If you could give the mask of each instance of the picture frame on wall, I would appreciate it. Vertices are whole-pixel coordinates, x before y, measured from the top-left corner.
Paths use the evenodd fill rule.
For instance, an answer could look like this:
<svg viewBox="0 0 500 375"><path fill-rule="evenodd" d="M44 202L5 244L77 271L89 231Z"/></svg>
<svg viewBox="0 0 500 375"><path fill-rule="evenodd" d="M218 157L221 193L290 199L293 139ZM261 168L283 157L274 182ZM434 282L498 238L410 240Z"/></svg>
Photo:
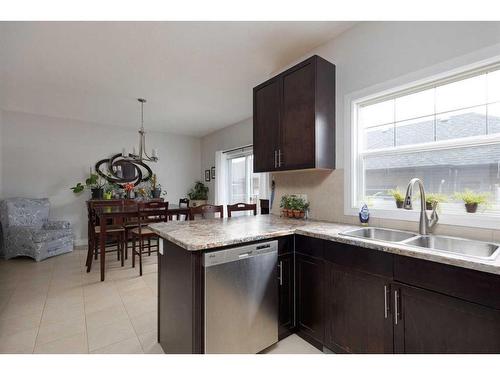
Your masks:
<svg viewBox="0 0 500 375"><path fill-rule="evenodd" d="M210 170L205 170L205 182L210 182L211 178L211 176L210 178L211 174Z"/></svg>
<svg viewBox="0 0 500 375"><path fill-rule="evenodd" d="M211 179L214 180L215 180L215 166L212 166L211 169Z"/></svg>

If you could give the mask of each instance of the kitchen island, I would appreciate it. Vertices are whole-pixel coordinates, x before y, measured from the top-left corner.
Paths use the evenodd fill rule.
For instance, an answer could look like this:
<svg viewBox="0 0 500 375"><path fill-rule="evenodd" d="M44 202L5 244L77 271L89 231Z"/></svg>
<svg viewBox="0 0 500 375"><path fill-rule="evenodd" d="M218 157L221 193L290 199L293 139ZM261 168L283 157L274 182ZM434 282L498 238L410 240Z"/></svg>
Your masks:
<svg viewBox="0 0 500 375"><path fill-rule="evenodd" d="M205 283L204 254L246 245L277 241L276 287L279 294L279 340L294 331L320 349L327 348L336 352L373 353L500 352L500 297L497 292L500 286L500 259L492 260L477 259L405 245L345 236L340 233L358 227L353 225L281 218L273 215L262 215L235 218L151 224L151 229L164 239L159 258L159 320L158 339L166 353L205 353ZM472 327L474 334L465 334L464 325Z"/></svg>

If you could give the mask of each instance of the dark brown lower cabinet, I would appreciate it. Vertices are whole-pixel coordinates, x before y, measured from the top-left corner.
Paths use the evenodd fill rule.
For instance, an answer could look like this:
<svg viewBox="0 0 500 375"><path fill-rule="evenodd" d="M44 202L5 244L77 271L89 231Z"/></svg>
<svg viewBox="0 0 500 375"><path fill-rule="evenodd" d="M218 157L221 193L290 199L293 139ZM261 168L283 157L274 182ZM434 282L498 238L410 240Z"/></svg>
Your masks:
<svg viewBox="0 0 500 375"><path fill-rule="evenodd" d="M296 296L297 326L299 335L306 340L317 347L321 348L324 337L323 306L324 297L323 294L323 260L296 253L295 261L296 263Z"/></svg>
<svg viewBox="0 0 500 375"><path fill-rule="evenodd" d="M279 320L278 335L280 340L292 333L295 326L294 321L294 256L293 253L278 256L279 287Z"/></svg>
<svg viewBox="0 0 500 375"><path fill-rule="evenodd" d="M393 333L392 312L390 306L390 286L391 280L346 268L326 261L324 265L325 279L325 346L335 352L358 353L393 353Z"/></svg>
<svg viewBox="0 0 500 375"><path fill-rule="evenodd" d="M418 288L393 283L392 299L394 304L394 340L396 353L424 353L428 354L461 353L500 353L500 311L456 298Z"/></svg>

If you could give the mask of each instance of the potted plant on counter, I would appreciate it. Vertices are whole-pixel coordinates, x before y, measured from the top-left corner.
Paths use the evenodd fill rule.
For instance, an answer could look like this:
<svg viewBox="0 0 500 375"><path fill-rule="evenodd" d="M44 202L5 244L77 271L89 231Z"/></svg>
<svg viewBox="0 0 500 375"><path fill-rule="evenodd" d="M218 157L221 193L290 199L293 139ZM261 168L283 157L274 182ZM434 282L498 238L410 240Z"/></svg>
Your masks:
<svg viewBox="0 0 500 375"><path fill-rule="evenodd" d="M204 185L201 181L197 181L192 189L188 192L188 196L190 200L190 205L191 207L195 207L206 204L208 199L208 194L209 188Z"/></svg>
<svg viewBox="0 0 500 375"><path fill-rule="evenodd" d="M286 195L286 194L282 196L280 202L281 213L282 217L288 217L288 211L290 207L290 199L289 195Z"/></svg>
<svg viewBox="0 0 500 375"><path fill-rule="evenodd" d="M397 208L402 208L403 206L404 200L404 196L402 192L399 188L395 188L397 189L392 189L387 192L391 195L392 195L395 200Z"/></svg>
<svg viewBox="0 0 500 375"><path fill-rule="evenodd" d="M426 210L432 210L434 205L441 203L447 202L447 196L443 194L435 193L428 193L430 194L426 194Z"/></svg>
<svg viewBox="0 0 500 375"><path fill-rule="evenodd" d="M283 195L280 202L280 206L283 217L296 218L304 218L307 211L309 207L309 203L305 201L305 199L296 195Z"/></svg>
<svg viewBox="0 0 500 375"><path fill-rule="evenodd" d="M76 194L81 193L86 188L91 190L91 199L102 199L103 197L105 182L99 175L95 173L91 173L85 181L85 185L80 182L70 189Z"/></svg>
<svg viewBox="0 0 500 375"><path fill-rule="evenodd" d="M477 193L469 189L465 189L465 191L460 193L454 193L455 198L464 202L467 213L474 213L477 211L478 205L487 203L489 195L488 193Z"/></svg>

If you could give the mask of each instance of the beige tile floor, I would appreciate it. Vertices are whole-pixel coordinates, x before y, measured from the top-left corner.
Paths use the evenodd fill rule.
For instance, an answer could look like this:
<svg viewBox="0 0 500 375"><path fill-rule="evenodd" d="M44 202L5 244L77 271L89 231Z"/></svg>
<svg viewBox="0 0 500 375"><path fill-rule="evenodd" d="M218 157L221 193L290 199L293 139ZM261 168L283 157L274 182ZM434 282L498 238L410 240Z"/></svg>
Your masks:
<svg viewBox="0 0 500 375"><path fill-rule="evenodd" d="M71 253L48 259L38 263L26 258L18 258L7 261L0 260L0 353L164 353L157 341L157 305L156 301L157 285L157 256L144 257L144 275L140 277L137 269L131 268L130 261L122 268L114 255L109 254L105 282L100 282L99 261L95 262L90 273L85 272L85 265L86 250L77 250ZM321 353L295 334L266 350L268 354Z"/></svg>

